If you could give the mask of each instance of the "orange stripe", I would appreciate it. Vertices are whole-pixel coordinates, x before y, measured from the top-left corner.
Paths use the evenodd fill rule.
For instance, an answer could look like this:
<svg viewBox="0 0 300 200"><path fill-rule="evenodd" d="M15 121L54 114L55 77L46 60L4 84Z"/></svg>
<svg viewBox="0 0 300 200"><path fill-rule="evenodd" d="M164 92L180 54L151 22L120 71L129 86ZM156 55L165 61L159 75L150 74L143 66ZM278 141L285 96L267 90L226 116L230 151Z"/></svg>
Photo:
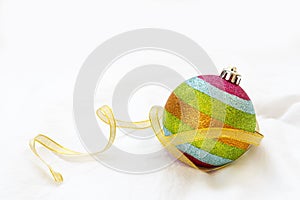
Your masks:
<svg viewBox="0 0 300 200"><path fill-rule="evenodd" d="M231 146L236 147L240 149L246 150L248 149L250 145L246 143L232 139L226 138L218 138L218 141Z"/></svg>
<svg viewBox="0 0 300 200"><path fill-rule="evenodd" d="M179 98L173 93L172 93L169 98L165 106L166 111L167 111L179 119L184 123L195 129L200 129L212 127L234 128L216 119L214 119L207 115L199 111L191 106L187 104ZM219 138L218 141L241 149L248 149L249 145L246 143L235 140L222 138L223 139Z"/></svg>

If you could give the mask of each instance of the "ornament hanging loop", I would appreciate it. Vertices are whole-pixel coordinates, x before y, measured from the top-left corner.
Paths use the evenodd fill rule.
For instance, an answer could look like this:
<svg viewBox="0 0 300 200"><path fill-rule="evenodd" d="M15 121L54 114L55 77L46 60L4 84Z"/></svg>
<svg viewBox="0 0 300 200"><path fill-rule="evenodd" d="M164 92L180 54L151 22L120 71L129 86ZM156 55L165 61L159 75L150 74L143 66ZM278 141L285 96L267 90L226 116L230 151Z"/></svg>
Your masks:
<svg viewBox="0 0 300 200"><path fill-rule="evenodd" d="M237 73L237 69L236 67L232 67L230 68L226 68L222 70L224 71L222 71L220 76L221 78L226 80L234 84L239 85L241 81L241 75Z"/></svg>

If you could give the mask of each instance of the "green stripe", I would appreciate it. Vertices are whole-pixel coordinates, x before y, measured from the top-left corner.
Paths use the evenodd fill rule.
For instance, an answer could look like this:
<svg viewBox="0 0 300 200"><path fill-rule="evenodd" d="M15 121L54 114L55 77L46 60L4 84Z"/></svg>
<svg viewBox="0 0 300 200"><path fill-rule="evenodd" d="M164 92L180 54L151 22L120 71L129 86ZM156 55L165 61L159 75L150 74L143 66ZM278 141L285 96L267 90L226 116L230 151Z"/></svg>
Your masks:
<svg viewBox="0 0 300 200"><path fill-rule="evenodd" d="M191 144L196 147L208 152L214 155L216 155L220 157L232 160L236 160L238 158L247 151L240 148L228 145L214 139L204 139L206 140L201 140L192 142Z"/></svg>
<svg viewBox="0 0 300 200"><path fill-rule="evenodd" d="M175 116L165 110L164 112L163 121L163 125L173 134L177 134L175 133L187 131L194 130L193 128L184 123L179 119Z"/></svg>
<svg viewBox="0 0 300 200"><path fill-rule="evenodd" d="M197 90L194 89L185 83L183 83L174 90L174 94L183 101L201 112L230 126L250 132L254 132L256 127L256 119L255 114L249 114L234 108Z"/></svg>

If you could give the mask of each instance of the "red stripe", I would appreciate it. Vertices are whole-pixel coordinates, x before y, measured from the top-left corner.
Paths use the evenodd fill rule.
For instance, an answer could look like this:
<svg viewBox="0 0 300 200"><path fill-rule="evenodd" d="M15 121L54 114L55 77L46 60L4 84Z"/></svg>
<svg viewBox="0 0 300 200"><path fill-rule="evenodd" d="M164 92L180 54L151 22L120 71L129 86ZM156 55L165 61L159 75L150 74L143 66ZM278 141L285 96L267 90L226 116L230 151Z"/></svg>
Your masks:
<svg viewBox="0 0 300 200"><path fill-rule="evenodd" d="M199 76L197 77L216 87L221 90L241 98L245 100L250 100L250 99L246 93L240 86L233 84L228 81L223 79L218 76L214 75L206 75L202 76Z"/></svg>
<svg viewBox="0 0 300 200"><path fill-rule="evenodd" d="M203 162L201 162L201 161L186 153L182 152L186 157L196 165L199 167L210 168L214 168L217 167Z"/></svg>

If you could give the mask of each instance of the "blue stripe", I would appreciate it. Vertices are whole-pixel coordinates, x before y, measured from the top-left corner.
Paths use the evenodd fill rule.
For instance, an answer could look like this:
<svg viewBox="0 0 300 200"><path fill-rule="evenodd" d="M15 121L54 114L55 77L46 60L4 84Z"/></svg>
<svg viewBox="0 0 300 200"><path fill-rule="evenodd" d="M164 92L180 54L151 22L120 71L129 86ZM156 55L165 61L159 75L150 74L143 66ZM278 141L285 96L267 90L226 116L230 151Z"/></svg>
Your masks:
<svg viewBox="0 0 300 200"><path fill-rule="evenodd" d="M223 91L197 77L195 77L186 81L187 86L188 85L194 89L199 91L216 99L232 107L247 113L251 114L255 114L255 111L252 102L247 100L242 99L236 96Z"/></svg>
<svg viewBox="0 0 300 200"><path fill-rule="evenodd" d="M233 161L232 160L224 158L211 154L210 153L196 147L188 143L184 143L186 144L177 145L177 148L185 153L186 153L201 161L202 162L215 166L221 166L229 163Z"/></svg>
<svg viewBox="0 0 300 200"><path fill-rule="evenodd" d="M164 126L163 125L163 129L165 136L169 136L173 134Z"/></svg>

